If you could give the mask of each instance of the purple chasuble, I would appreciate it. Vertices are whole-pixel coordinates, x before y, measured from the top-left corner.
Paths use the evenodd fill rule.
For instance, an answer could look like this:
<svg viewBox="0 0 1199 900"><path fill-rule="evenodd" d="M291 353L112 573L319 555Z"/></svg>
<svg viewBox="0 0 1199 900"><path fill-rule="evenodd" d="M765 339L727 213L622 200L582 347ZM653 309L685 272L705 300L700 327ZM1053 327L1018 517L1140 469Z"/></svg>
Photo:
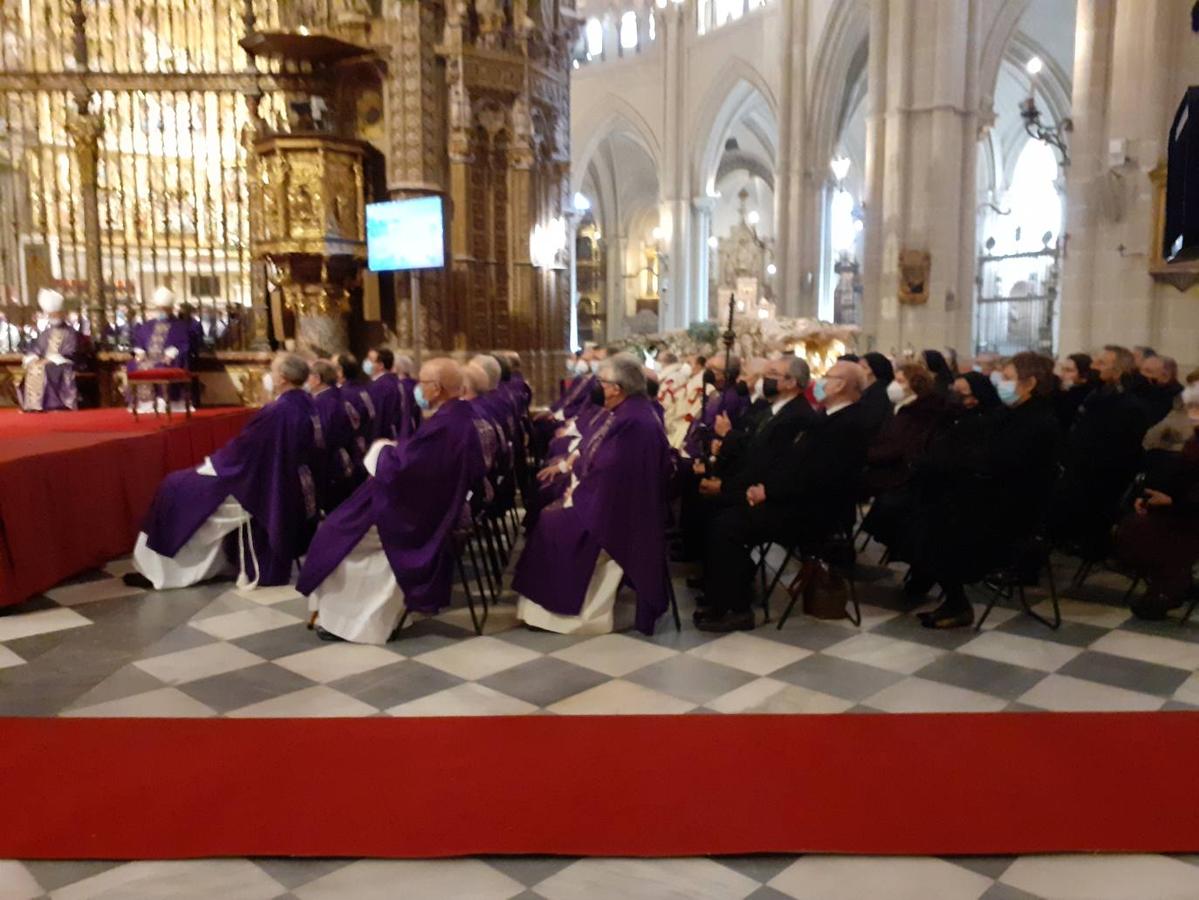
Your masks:
<svg viewBox="0 0 1199 900"><path fill-rule="evenodd" d="M19 390L19 397L22 409L30 411L74 410L78 408L78 394L75 381L76 365L82 363L87 355L88 341L80 333L62 322L51 325L39 334L29 351L39 358L26 369L24 379ZM68 362L56 363L46 360L49 355L63 356Z"/></svg>
<svg viewBox="0 0 1199 900"><path fill-rule="evenodd" d="M709 442L715 435L714 428L717 417L722 413L727 414L733 427L736 428L740 420L751 404L749 396L742 396L737 391L735 385L731 385L719 392L713 391L707 395L699 417L693 421L684 440L683 448L691 458L697 459L706 455Z"/></svg>
<svg viewBox="0 0 1199 900"><path fill-rule="evenodd" d="M575 375L569 383L564 386L561 396L550 405L550 410L553 412L563 411L567 404L575 400L583 385L589 381L591 377L590 375Z"/></svg>
<svg viewBox="0 0 1199 900"><path fill-rule="evenodd" d="M186 321L176 318L152 319L136 325L133 330L132 343L134 348L145 351L145 358L141 360L130 360L127 366L128 372L158 368L189 368L189 326ZM167 359L167 351L173 348L178 353L171 359Z"/></svg>
<svg viewBox="0 0 1199 900"><path fill-rule="evenodd" d="M418 384L417 380L409 377L400 378L400 387L402 392L401 405L401 414L399 426L401 440L408 438L419 428L422 418L422 411L415 399L415 390Z"/></svg>
<svg viewBox="0 0 1199 900"><path fill-rule="evenodd" d="M358 416L356 408L336 386L328 387L312 396L323 433L324 457L318 479L318 493L321 509L328 513L348 497L365 476L351 415Z"/></svg>
<svg viewBox="0 0 1199 900"><path fill-rule="evenodd" d="M340 395L345 404L347 415L354 430L355 440L360 456L365 456L373 435L375 411L366 383L347 382L339 387Z"/></svg>
<svg viewBox="0 0 1199 900"><path fill-rule="evenodd" d="M556 615L578 616L601 549L605 551L623 568L624 578L637 592L636 628L651 635L656 621L668 605L664 525L665 492L670 469L669 448L664 431L647 396L633 396L620 403L584 441L574 471L578 479L569 507L559 500L542 511L516 567L512 588Z"/></svg>
<svg viewBox="0 0 1199 900"><path fill-rule="evenodd" d="M368 385L367 392L374 408L373 427L370 443L378 439L401 440L403 428L405 397L400 380L393 372L385 371Z"/></svg>
<svg viewBox="0 0 1199 900"><path fill-rule="evenodd" d="M478 488L486 471L473 411L468 403L453 399L439 408L410 440L399 446L383 448L374 477L369 478L318 528L296 586L303 595L311 594L341 563L373 525L377 527L387 557L397 581L404 591L406 608L432 615L450 602L454 550L451 533L459 523L468 492Z"/></svg>
<svg viewBox="0 0 1199 900"><path fill-rule="evenodd" d="M217 476L201 475L192 468L170 473L160 486L141 528L147 533L148 547L158 553L172 558L228 496L234 497L253 518L256 527L265 536L272 556L292 561L303 554L317 520L318 510L314 472L317 468L319 421L312 398L301 389L288 390L255 414L241 433L210 457Z"/></svg>

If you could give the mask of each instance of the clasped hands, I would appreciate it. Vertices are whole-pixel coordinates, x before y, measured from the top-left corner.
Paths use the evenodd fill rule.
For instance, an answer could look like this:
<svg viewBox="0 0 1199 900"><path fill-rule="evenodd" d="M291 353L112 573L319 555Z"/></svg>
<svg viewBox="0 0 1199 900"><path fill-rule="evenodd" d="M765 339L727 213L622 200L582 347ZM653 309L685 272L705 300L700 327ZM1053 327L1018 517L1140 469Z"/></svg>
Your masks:
<svg viewBox="0 0 1199 900"><path fill-rule="evenodd" d="M1158 507L1163 507L1172 505L1172 498L1168 495L1160 491L1146 488L1143 493L1143 496L1137 499L1134 504L1136 512L1140 515L1147 515L1151 508Z"/></svg>
<svg viewBox="0 0 1199 900"><path fill-rule="evenodd" d="M749 506L753 507L761 504L766 501L766 493L763 484L758 484L749 487L746 492L746 499Z"/></svg>

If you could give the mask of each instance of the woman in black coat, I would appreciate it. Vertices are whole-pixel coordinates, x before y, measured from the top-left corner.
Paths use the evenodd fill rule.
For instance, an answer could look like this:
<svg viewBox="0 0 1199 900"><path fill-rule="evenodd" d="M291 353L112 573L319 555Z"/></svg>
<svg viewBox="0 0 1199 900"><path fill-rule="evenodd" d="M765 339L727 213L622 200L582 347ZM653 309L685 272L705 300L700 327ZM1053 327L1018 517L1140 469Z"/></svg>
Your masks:
<svg viewBox="0 0 1199 900"><path fill-rule="evenodd" d="M859 361L866 378L866 387L859 401L860 408L866 411L867 427L872 438L876 435L893 414L893 404L888 394L888 387L894 380L894 369L890 360L883 354L876 352L868 352Z"/></svg>
<svg viewBox="0 0 1199 900"><path fill-rule="evenodd" d="M1016 562L1042 526L1059 465L1062 435L1049 394L1052 384L1052 361L1032 352L1017 354L1004 368L998 393L1009 408L979 423L980 433L964 444L970 451L959 454L957 465L948 465L928 477L941 483L921 495L929 499L919 515L913 584L938 582L944 590L944 600L937 609L920 617L927 628L968 627L973 621L973 609L965 595L964 585L978 580L998 568Z"/></svg>
<svg viewBox="0 0 1199 900"><path fill-rule="evenodd" d="M867 466L863 479L864 493L875 499L862 528L875 539L889 548L891 560L908 560L906 522L910 516L913 501L910 484L913 473L934 438L948 422L948 404L946 398L937 392L931 373L919 364L911 363L899 366L891 393L902 394L893 417L886 421L867 451Z"/></svg>

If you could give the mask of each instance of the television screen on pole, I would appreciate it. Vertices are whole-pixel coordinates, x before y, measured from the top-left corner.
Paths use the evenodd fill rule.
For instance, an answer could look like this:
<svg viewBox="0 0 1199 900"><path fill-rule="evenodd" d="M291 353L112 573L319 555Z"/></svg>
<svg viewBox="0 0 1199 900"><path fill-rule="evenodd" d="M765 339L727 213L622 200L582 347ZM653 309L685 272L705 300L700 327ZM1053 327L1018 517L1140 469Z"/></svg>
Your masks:
<svg viewBox="0 0 1199 900"><path fill-rule="evenodd" d="M368 260L368 268L374 272L439 268L444 265L444 222L442 200L438 195L374 203L366 205L366 225Z"/></svg>

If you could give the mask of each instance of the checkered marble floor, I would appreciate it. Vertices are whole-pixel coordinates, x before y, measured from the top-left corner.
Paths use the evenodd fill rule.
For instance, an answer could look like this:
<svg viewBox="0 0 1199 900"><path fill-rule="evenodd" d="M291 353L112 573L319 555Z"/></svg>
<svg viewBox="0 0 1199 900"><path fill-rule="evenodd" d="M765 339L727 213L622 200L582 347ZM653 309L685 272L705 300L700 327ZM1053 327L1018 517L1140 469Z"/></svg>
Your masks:
<svg viewBox="0 0 1199 900"><path fill-rule="evenodd" d="M864 618L861 628L794 615L780 631L773 622L746 633L711 636L690 623L692 603L682 567L674 573L684 624L680 633L665 618L652 638L631 630L632 598L618 605L618 633L584 638L530 631L517 622L512 601L494 607L483 636L474 635L462 597L440 616L420 620L385 647L322 643L306 626L306 601L290 587L240 591L227 581L158 594L127 587L120 579L130 563L121 560L0 613L0 715L296 717L565 714L801 713L1047 710L1161 710L1199 708L1199 623L1136 621L1121 602L1127 580L1104 572L1062 599L1064 625L1056 633L1012 608L996 607L980 634L972 629L928 631L903 606L899 586L904 567L863 566L859 586ZM1065 560L1058 583L1068 581ZM775 596L776 619L784 594Z"/></svg>
<svg viewBox="0 0 1199 900"><path fill-rule="evenodd" d="M1199 896L1199 865L1194 857L1069 855L1032 857L914 858L807 856L762 856L676 859L577 859L550 857L521 857L426 861L234 859L151 862L0 862L0 895L8 900L117 900L169 897L179 900L298 898L302 900L444 900L449 897L476 900L605 900L618 897L622 900L785 900L1035 900L1042 897L1058 900L1182 900Z"/></svg>

